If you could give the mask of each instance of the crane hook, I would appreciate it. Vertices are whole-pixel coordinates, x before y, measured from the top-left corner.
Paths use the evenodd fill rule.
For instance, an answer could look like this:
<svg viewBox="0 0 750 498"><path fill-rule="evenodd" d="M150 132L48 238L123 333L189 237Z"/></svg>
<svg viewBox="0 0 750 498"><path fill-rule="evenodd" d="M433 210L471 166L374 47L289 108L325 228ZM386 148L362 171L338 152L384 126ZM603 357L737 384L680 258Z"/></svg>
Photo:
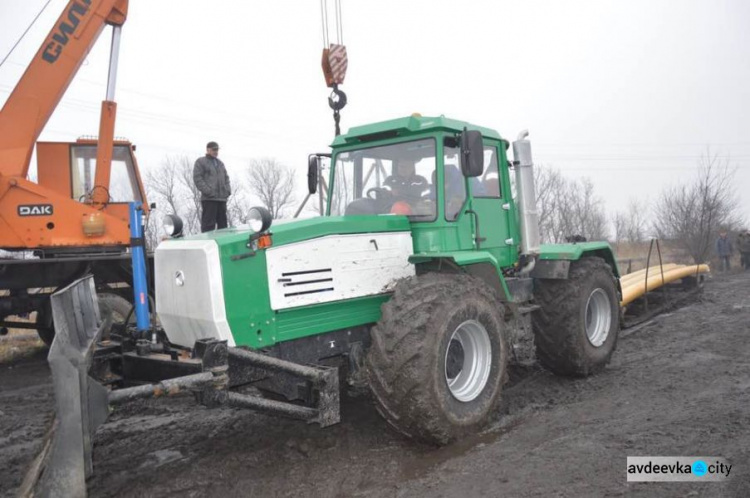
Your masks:
<svg viewBox="0 0 750 498"><path fill-rule="evenodd" d="M332 91L328 98L328 102L331 109L335 111L339 111L344 108L347 103L347 99L346 94L342 91L338 89L338 85L334 84Z"/></svg>

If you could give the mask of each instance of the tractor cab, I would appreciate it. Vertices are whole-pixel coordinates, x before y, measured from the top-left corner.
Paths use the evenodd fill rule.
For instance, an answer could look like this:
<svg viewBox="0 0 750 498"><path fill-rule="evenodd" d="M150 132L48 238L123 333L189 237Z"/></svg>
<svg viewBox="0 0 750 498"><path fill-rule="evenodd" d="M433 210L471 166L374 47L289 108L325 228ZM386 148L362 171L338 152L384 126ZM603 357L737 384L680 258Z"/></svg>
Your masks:
<svg viewBox="0 0 750 498"><path fill-rule="evenodd" d="M510 266L517 260L519 239L514 206L511 194L506 150L508 144L494 131L443 117L431 118L414 116L354 128L334 141L329 182L327 216L378 216L405 215L411 222L415 254L455 251L489 251L502 267ZM474 150L470 151L467 139L474 136ZM473 153L475 166L466 163Z"/></svg>

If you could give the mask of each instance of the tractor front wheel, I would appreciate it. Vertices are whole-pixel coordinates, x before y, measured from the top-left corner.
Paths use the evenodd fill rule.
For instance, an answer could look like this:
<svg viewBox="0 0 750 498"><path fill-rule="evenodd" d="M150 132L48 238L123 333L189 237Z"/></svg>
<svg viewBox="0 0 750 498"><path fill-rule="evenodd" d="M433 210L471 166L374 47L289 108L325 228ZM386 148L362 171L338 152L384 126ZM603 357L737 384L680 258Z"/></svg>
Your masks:
<svg viewBox="0 0 750 498"><path fill-rule="evenodd" d="M382 308L382 318L372 330L372 343L366 358L366 368L370 387L381 415L396 429L409 437L432 444L445 444L477 431L488 422L499 401L506 370L508 352L502 306L491 289L479 279L463 274L441 274L429 273L405 280L398 285L392 298Z"/></svg>
<svg viewBox="0 0 750 498"><path fill-rule="evenodd" d="M532 314L532 320L538 359L543 366L558 375L584 377L603 369L610 360L615 348L619 331L619 300L614 276L609 265L602 258L588 257L572 263L567 280L541 279L535 282L535 299L541 308Z"/></svg>

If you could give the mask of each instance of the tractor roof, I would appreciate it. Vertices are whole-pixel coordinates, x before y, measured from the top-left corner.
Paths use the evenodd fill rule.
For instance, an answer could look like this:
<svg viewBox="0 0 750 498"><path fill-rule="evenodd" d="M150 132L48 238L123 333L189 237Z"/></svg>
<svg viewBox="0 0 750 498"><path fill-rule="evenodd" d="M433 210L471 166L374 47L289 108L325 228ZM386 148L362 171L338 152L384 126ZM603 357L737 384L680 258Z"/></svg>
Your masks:
<svg viewBox="0 0 750 498"><path fill-rule="evenodd" d="M463 131L464 127L479 131L487 138L501 139L500 135L494 130L474 125L469 123L440 116L436 117L425 117L417 115L411 116L350 128L348 132L335 138L332 147L399 137L403 137L441 130L457 133Z"/></svg>

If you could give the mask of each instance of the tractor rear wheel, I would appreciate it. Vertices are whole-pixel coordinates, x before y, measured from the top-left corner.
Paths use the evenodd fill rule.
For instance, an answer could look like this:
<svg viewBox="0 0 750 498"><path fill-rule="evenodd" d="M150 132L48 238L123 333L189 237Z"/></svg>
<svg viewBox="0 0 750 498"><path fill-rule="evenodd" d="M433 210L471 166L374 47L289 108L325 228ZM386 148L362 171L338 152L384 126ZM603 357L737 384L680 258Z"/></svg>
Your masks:
<svg viewBox="0 0 750 498"><path fill-rule="evenodd" d="M603 369L610 360L616 346L619 330L619 300L614 276L610 267L602 258L588 257L571 263L568 280L540 279L535 282L535 298L540 309L531 314L538 359L543 366L558 375L584 377Z"/></svg>
<svg viewBox="0 0 750 498"><path fill-rule="evenodd" d="M365 361L369 384L379 412L396 429L409 437L432 444L445 444L481 429L489 420L499 401L506 370L508 351L502 305L490 288L479 279L463 274L445 274L430 273L405 280L396 287L394 295L382 308L382 318L372 330L372 343Z"/></svg>

